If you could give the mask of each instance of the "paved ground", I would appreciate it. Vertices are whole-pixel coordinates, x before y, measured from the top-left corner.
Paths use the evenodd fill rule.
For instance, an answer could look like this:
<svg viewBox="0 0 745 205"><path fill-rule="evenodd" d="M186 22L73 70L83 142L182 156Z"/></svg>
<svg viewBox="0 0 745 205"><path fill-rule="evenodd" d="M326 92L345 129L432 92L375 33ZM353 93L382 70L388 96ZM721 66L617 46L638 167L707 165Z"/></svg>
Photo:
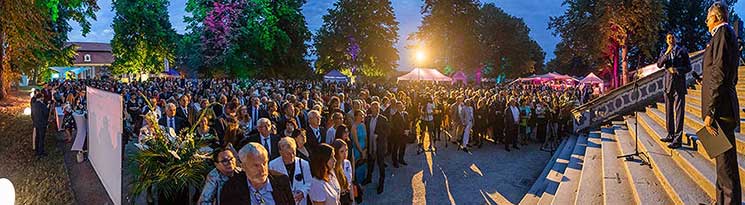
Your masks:
<svg viewBox="0 0 745 205"><path fill-rule="evenodd" d="M408 146L405 159L410 165L399 168L388 167L384 194L376 194L377 176L373 176L373 182L365 187L364 204L516 204L521 200L543 169L550 158L550 153L539 151L539 145L527 145L516 151L506 152L501 145L487 144L482 148L473 149L471 154L456 150L456 145L450 144L445 149L442 142L437 142L438 149L436 153L427 152L416 156L416 146L412 144ZM392 165L389 159L388 164Z"/></svg>

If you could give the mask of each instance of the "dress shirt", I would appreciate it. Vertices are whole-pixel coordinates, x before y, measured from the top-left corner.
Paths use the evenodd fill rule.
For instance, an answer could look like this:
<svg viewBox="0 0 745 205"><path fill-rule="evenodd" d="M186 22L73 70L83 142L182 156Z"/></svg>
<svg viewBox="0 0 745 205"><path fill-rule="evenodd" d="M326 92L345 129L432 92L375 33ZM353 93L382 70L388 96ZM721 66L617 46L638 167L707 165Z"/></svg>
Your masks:
<svg viewBox="0 0 745 205"><path fill-rule="evenodd" d="M249 192L252 205L271 205L275 204L275 202L273 198L272 193L273 190L270 182L268 178L264 186L258 190L254 188L248 179L247 180L249 188Z"/></svg>

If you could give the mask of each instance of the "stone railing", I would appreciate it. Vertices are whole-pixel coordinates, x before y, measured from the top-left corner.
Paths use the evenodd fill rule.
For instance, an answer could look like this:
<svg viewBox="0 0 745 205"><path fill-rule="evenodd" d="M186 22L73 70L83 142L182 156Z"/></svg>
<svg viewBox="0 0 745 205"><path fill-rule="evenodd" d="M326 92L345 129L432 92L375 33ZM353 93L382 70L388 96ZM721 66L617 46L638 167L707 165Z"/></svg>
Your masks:
<svg viewBox="0 0 745 205"><path fill-rule="evenodd" d="M597 127L612 120L617 117L629 114L635 110L656 102L660 98L664 92L664 79L665 71L653 64L640 69L639 74L644 76L636 80L608 92L604 95L590 101L580 106L572 111L574 120L574 128L575 132L580 132L585 131L589 128ZM703 59L703 50L689 54L692 68L692 72L688 73L687 80L689 83L694 81L693 74L701 76L701 72Z"/></svg>

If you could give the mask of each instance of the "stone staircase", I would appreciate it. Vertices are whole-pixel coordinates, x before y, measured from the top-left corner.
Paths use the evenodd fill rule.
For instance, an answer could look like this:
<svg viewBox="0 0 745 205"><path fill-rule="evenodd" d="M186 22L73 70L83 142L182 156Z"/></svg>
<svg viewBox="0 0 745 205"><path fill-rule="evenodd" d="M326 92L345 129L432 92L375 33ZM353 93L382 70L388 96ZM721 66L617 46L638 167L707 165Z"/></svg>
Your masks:
<svg viewBox="0 0 745 205"><path fill-rule="evenodd" d="M689 89L686 98L683 148L673 150L668 148L667 144L658 140L666 136L665 121L665 103L656 103L646 108L644 112L637 112L633 115L625 116L623 121L616 121L599 129L583 135L568 138L557 151L540 177L519 204L713 204L716 194L716 176L714 160L709 158L699 141L691 140L696 131L703 127L701 116L701 98L700 85ZM736 132L736 143L741 181L741 186L745 187L745 134ZM635 152L635 137L639 137L638 149L646 154L645 158L649 165L643 165L638 157L632 162L616 156ZM745 65L739 68L738 96L741 107L745 107ZM741 120L741 127L745 128L745 120ZM745 117L745 112L741 112L741 117Z"/></svg>

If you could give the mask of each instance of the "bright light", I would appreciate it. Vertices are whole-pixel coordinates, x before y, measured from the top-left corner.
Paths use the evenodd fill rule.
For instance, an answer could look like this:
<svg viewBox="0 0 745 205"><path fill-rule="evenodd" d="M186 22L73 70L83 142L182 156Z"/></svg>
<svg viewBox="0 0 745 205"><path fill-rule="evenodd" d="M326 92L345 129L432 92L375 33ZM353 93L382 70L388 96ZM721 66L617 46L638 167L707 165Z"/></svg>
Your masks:
<svg viewBox="0 0 745 205"><path fill-rule="evenodd" d="M15 203L15 190L11 181L6 178L0 178L0 204L3 205L7 204L11 204L11 205Z"/></svg>
<svg viewBox="0 0 745 205"><path fill-rule="evenodd" d="M24 115L31 115L31 108L30 107L26 107L23 112Z"/></svg>
<svg viewBox="0 0 745 205"><path fill-rule="evenodd" d="M426 53L422 50L418 50L415 55L416 60L420 63L421 63L426 60Z"/></svg>

